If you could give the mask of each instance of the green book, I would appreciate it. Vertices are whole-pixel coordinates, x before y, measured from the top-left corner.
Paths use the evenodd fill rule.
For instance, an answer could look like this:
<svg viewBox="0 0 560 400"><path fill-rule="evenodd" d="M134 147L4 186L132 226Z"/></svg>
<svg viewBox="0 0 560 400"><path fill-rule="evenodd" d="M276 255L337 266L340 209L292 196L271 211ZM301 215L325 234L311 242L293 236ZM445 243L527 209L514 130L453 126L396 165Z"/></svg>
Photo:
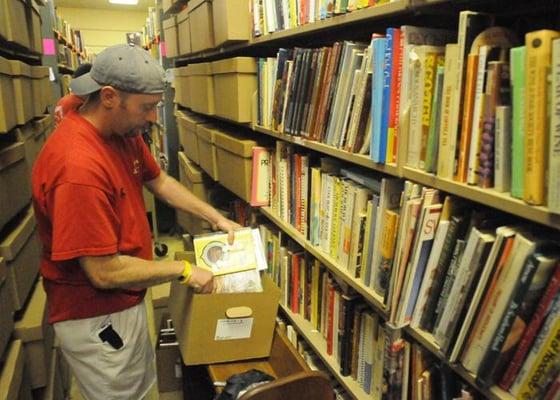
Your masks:
<svg viewBox="0 0 560 400"><path fill-rule="evenodd" d="M435 173L437 168L438 147L439 141L439 130L441 115L441 110L442 106L441 102L443 90L444 66L438 66L436 74L434 93L432 101L432 105L428 138L425 166L426 173L427 172Z"/></svg>
<svg viewBox="0 0 560 400"><path fill-rule="evenodd" d="M512 103L513 107L512 114L512 153L511 184L511 196L518 198L523 198L524 176L524 107L525 85L525 56L526 50L525 46L521 46L510 49L511 71L510 75L512 90Z"/></svg>

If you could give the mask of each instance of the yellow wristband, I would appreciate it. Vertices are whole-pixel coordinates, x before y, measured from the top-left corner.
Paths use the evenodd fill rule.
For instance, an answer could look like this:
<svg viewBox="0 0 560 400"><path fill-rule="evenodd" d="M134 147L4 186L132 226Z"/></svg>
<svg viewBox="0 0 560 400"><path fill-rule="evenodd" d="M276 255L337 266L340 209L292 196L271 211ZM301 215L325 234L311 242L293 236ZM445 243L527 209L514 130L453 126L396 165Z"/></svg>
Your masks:
<svg viewBox="0 0 560 400"><path fill-rule="evenodd" d="M185 267L182 273L182 276L180 277L179 278L180 283L184 284L188 284L188 283L190 280L192 273L192 265L190 262L186 261L185 262Z"/></svg>

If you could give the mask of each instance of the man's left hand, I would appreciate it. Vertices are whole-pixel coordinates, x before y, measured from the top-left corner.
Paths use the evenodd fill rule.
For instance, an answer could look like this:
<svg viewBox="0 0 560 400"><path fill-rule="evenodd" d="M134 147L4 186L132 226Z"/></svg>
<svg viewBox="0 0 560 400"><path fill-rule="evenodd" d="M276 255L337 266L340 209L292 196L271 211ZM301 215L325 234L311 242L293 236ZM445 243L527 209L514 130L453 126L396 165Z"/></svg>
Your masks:
<svg viewBox="0 0 560 400"><path fill-rule="evenodd" d="M213 230L219 230L228 233L228 242L231 246L234 242L234 231L242 228L242 226L231 220L227 218L223 217L218 220L213 226Z"/></svg>

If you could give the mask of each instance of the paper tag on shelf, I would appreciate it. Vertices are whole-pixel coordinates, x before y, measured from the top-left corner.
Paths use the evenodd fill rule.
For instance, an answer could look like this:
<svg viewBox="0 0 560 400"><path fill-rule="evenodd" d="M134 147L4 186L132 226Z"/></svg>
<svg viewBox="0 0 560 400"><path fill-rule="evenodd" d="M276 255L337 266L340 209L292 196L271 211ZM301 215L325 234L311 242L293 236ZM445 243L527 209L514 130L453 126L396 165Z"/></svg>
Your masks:
<svg viewBox="0 0 560 400"><path fill-rule="evenodd" d="M253 322L253 317L249 318L227 319L219 319L216 326L215 341L224 340L243 339L251 337L251 334Z"/></svg>

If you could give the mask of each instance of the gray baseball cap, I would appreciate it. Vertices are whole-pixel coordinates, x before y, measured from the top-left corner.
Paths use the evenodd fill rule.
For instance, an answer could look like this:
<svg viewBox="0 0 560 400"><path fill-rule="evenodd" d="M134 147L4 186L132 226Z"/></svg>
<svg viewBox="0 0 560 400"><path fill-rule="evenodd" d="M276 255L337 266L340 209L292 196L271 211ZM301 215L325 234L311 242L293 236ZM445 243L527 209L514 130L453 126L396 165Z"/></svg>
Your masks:
<svg viewBox="0 0 560 400"><path fill-rule="evenodd" d="M91 71L71 81L70 88L75 95L84 96L100 90L104 86L111 86L125 92L144 94L158 94L164 92L166 84L165 73L157 61L150 56L148 52L134 45L120 44L106 48L95 58Z"/></svg>

